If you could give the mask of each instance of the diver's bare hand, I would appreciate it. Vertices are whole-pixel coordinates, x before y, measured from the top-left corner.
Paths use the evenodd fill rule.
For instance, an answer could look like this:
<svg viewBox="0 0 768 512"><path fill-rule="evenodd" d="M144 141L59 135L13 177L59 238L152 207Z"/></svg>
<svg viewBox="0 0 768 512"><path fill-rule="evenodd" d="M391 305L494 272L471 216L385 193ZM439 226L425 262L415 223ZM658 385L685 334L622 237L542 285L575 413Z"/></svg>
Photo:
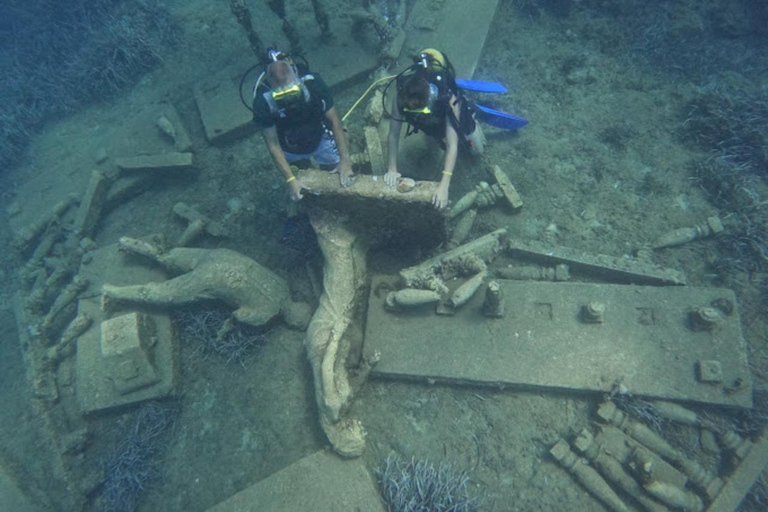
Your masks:
<svg viewBox="0 0 768 512"><path fill-rule="evenodd" d="M303 197L303 191L304 187L298 179L295 179L288 183L290 197L292 201L296 202L300 201Z"/></svg>
<svg viewBox="0 0 768 512"><path fill-rule="evenodd" d="M432 203L438 210L442 210L448 206L449 188L447 184L441 182L438 186L434 193L432 197Z"/></svg>
<svg viewBox="0 0 768 512"><path fill-rule="evenodd" d="M347 159L342 159L338 166L333 172L338 172L340 179L340 185L345 188L350 186L352 183L354 175L351 164L351 161Z"/></svg>
<svg viewBox="0 0 768 512"><path fill-rule="evenodd" d="M384 180L387 185L394 188L397 184L398 178L402 175L396 171L398 170L388 170L384 176Z"/></svg>

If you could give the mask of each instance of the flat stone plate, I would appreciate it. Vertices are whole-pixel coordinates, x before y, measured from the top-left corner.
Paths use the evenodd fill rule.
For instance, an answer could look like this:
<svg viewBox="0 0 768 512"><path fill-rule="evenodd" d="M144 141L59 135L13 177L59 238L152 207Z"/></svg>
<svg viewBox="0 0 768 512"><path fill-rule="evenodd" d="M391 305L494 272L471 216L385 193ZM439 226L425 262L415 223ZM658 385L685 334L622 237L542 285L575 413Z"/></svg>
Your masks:
<svg viewBox="0 0 768 512"><path fill-rule="evenodd" d="M400 58L400 64L410 63L415 53L425 48L435 48L445 53L453 65L459 78L472 79L500 0L472 0L471 5L465 0L443 0L441 8L435 10L437 3L432 0L416 0L406 26L407 40Z"/></svg>
<svg viewBox="0 0 768 512"><path fill-rule="evenodd" d="M292 512L305 511L328 512L346 511L365 512L386 512L385 508L370 476L361 459L345 460L325 451L320 451L302 459L261 481L232 496L228 499L209 509L208 512Z"/></svg>
<svg viewBox="0 0 768 512"><path fill-rule="evenodd" d="M499 280L506 305L506 316L500 319L488 319L481 314L484 289L453 316L436 316L434 306L394 313L386 311L383 305L388 289L383 278L376 278L371 288L364 346L364 354L380 353L380 361L374 369L374 375L462 383L547 388L562 390L607 392L619 382L636 395L749 408L752 404L752 382L734 293L726 288L648 287L578 283L554 283ZM711 332L695 332L688 327L691 309L710 305L716 300L724 300L733 306L732 313ZM702 383L697 380L697 363L701 360L718 360L722 366L722 383ZM585 324L580 319L581 306L591 301L600 301L606 305L604 324Z"/></svg>

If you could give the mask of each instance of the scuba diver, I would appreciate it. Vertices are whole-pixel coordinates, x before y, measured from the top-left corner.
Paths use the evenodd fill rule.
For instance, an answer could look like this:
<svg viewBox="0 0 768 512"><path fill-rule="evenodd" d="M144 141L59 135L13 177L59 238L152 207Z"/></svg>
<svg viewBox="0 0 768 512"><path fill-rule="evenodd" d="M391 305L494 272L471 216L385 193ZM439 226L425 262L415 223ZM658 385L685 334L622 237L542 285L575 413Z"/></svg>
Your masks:
<svg viewBox="0 0 768 512"><path fill-rule="evenodd" d="M342 125L327 86L319 75L301 71L291 56L270 47L268 51L267 66L254 87L253 109L253 120L262 132L265 143L276 166L283 176L288 187L291 199L296 202L302 199L304 188L291 169L291 163L301 168L309 167L311 158L322 169L339 173L341 186L346 187L350 185L353 177L352 167Z"/></svg>
<svg viewBox="0 0 768 512"><path fill-rule="evenodd" d="M397 93L392 98L388 144L388 168L384 178L386 185L395 186L399 177L397 161L402 123L409 124L406 136L421 131L437 140L446 153L440 182L432 198L432 203L438 210L448 206L449 188L460 145L474 155L479 155L484 151L485 138L475 118L473 105L465 98L457 83L453 67L445 55L434 49L426 49L418 54L414 64L399 74L394 81Z"/></svg>

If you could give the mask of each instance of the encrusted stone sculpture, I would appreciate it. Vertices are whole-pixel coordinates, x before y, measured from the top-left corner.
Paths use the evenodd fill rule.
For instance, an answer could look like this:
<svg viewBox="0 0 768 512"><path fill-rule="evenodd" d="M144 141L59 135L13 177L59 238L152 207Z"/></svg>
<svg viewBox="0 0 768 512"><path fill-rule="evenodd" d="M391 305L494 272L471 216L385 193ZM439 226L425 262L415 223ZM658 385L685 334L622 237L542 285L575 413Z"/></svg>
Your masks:
<svg viewBox="0 0 768 512"><path fill-rule="evenodd" d="M346 366L349 344L343 337L364 294L366 278L366 244L350 225L348 220L320 209L311 211L310 219L325 259L323 285L323 295L308 328L306 341L309 360L313 371L315 392L322 427L335 451L344 457L356 457L362 454L365 444L365 433L359 421L342 417L342 412L352 399L353 389Z"/></svg>
<svg viewBox="0 0 768 512"><path fill-rule="evenodd" d="M144 256L155 261L168 271L177 276L164 282L125 286L103 285L102 307L106 309L112 304L122 302L162 307L187 305L204 300L220 300L234 309L233 315L238 321L255 326L262 326L280 314L283 307L289 304L287 283L283 279L245 255L229 249L176 248L164 252L157 246L145 241L124 237L119 242L120 250Z"/></svg>

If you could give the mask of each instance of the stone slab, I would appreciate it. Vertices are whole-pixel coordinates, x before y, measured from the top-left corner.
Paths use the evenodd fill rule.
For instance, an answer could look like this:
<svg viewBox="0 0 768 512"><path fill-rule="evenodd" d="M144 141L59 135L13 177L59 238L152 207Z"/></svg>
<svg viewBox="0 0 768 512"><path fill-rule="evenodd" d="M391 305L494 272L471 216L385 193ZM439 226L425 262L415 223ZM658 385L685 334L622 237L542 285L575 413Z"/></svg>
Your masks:
<svg viewBox="0 0 768 512"><path fill-rule="evenodd" d="M239 86L242 75L247 69L247 65L234 65L226 68L196 84L193 89L194 98L201 118L207 140L211 143L223 143L243 137L251 133L255 132L256 128L252 121L253 115L243 104L240 98Z"/></svg>
<svg viewBox="0 0 768 512"><path fill-rule="evenodd" d="M145 171L152 171L185 170L193 167L193 157L192 153L169 152L152 155L146 155L120 158L116 160L116 164L119 169L124 172Z"/></svg>
<svg viewBox="0 0 768 512"><path fill-rule="evenodd" d="M296 171L296 175L307 189L306 194L318 196L343 197L354 197L385 202L412 203L423 203L431 206L431 199L437 187L437 183L429 181L417 181L413 189L406 192L400 192L397 188L386 185L382 176L362 175L356 176L352 184L348 187L341 187L338 174L309 169Z"/></svg>
<svg viewBox="0 0 768 512"><path fill-rule="evenodd" d="M506 303L506 316L502 319L488 319L481 314L483 290L452 317L435 316L434 307L393 313L384 310L385 293L379 292L388 280L377 277L371 288L363 353L371 356L377 351L382 355L372 374L396 378L429 379L476 385L509 386L606 393L619 381L635 395L748 408L752 406L752 384L735 296L731 290L714 288L648 287L578 283L554 283L499 280ZM729 301L734 307L733 313L712 332L694 332L687 326L690 310L719 299ZM695 366L699 359L719 360L723 366L724 382L718 385L697 382ZM592 300L607 304L602 324L585 324L579 319L582 306Z"/></svg>
<svg viewBox="0 0 768 512"><path fill-rule="evenodd" d="M464 0L416 0L406 26L407 40L400 58L400 63L410 63L414 54L422 49L431 47L436 48L445 53L453 64L458 77L472 79L500 0L473 0L471 6Z"/></svg>
<svg viewBox="0 0 768 512"><path fill-rule="evenodd" d="M303 201L308 207L317 207L331 209L349 213L366 231L376 234L377 243L386 244L390 241L394 243L401 243L405 240L414 240L424 247L434 247L445 241L445 216L431 205L431 198L437 185L435 182L416 182L412 191L402 192L385 184L382 176L360 175L356 176L352 185L345 188L340 186L338 174L331 174L325 171L307 170L295 172L303 185L309 188Z"/></svg>
<svg viewBox="0 0 768 512"><path fill-rule="evenodd" d="M562 246L549 246L533 241L525 243L511 240L508 243L508 252L514 257L543 264L568 264L571 270L583 271L590 274L633 284L672 285L684 285L688 282L684 273L675 270L661 267L652 263L621 257L590 253L576 249Z"/></svg>
<svg viewBox="0 0 768 512"><path fill-rule="evenodd" d="M101 215L108 190L110 186L110 180L103 174L100 171L94 170L91 175L91 179L78 209L74 223L75 231L82 237L92 237L93 233Z"/></svg>
<svg viewBox="0 0 768 512"><path fill-rule="evenodd" d="M325 451L321 451L302 459L261 481L251 486L209 509L208 512L295 512L302 511L325 512L353 511L358 512L385 512L386 508L380 498L370 475L361 459L345 460Z"/></svg>

